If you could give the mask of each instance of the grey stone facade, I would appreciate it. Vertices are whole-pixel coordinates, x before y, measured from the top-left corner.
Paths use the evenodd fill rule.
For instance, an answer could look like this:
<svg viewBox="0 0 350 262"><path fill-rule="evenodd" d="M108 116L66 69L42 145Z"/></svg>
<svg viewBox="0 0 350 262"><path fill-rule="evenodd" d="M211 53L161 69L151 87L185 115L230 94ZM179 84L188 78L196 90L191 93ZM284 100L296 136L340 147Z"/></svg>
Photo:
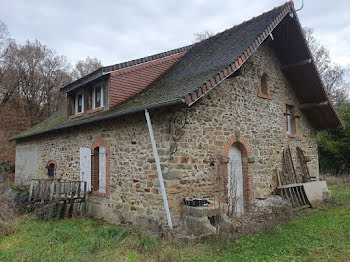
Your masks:
<svg viewBox="0 0 350 262"><path fill-rule="evenodd" d="M217 156L226 155L232 143L239 142L247 153L245 172L248 205L252 205L259 199L266 198L275 190L277 181L276 171L282 171L282 151L288 144L292 150L295 166L299 169L299 163L295 155L295 147L300 146L311 159L308 165L312 176L318 177L318 165L316 132L298 108L298 100L282 71L278 60L268 45L262 45L241 68L240 75L228 78L199 101L188 109L188 122L180 131L183 137L178 141L176 153L170 158L170 151L175 145L169 130L169 124L173 111L184 110L185 106L171 107L150 111L155 137L159 152L166 187L170 210L174 225L178 228L182 223L182 199L187 196L207 197L216 201L223 201L224 183L225 179ZM57 162L56 177L79 180L79 147L91 147L95 141L102 140L109 145L109 163L110 189L107 197L91 196L91 212L97 217L101 217L114 222L127 221L137 223L145 218L165 224L165 214L150 139L144 114L139 113L119 118L48 133L17 142L16 171L16 183L25 183L35 175L40 178L46 178L47 164L51 159ZM294 106L296 116L296 133L294 137L286 136L286 103ZM268 89L270 98L262 98L258 96L262 73L268 74ZM33 152L28 161L23 160L28 154L29 150Z"/></svg>

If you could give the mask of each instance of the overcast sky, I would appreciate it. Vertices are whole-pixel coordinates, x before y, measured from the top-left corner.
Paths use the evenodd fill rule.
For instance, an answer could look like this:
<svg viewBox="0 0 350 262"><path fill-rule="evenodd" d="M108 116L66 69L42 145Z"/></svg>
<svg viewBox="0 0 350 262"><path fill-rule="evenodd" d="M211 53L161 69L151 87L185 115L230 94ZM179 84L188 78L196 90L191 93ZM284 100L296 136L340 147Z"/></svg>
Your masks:
<svg viewBox="0 0 350 262"><path fill-rule="evenodd" d="M37 39L53 49L59 54L64 55L73 63L88 56L99 58L104 65L114 64L191 44L194 39L194 33L207 29L213 32L222 31L271 9L276 6L283 4L287 0L192 0L180 0L168 1L154 0L150 1L144 0L107 0L95 1L85 0L58 0L54 1L46 0L0 0L0 20L6 23L13 38L22 44L28 39L32 40ZM333 60L343 65L350 65L350 0L344 0L330 1L326 0L305 0L304 8L297 13L302 25L313 28L316 38L329 49ZM296 8L301 7L301 0L294 0Z"/></svg>

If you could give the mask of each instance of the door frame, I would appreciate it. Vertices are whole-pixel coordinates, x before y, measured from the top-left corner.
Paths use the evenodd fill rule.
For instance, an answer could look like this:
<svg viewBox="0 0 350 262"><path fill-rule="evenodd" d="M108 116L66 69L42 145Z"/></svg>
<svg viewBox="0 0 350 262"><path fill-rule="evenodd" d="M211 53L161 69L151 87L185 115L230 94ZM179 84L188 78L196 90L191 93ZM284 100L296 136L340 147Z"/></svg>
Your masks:
<svg viewBox="0 0 350 262"><path fill-rule="evenodd" d="M230 149L233 145L237 146L241 151L242 162L243 180L243 191L244 213L249 212L250 208L251 208L252 192L253 162L254 161L248 161L248 159L251 159L251 154L250 147L247 141L241 135L238 139L234 136L231 136L226 142L224 146L224 155L228 157ZM224 199L226 203L229 203L228 194L228 189L227 185L228 181L228 170L226 164L226 169L224 173L224 189L225 197Z"/></svg>

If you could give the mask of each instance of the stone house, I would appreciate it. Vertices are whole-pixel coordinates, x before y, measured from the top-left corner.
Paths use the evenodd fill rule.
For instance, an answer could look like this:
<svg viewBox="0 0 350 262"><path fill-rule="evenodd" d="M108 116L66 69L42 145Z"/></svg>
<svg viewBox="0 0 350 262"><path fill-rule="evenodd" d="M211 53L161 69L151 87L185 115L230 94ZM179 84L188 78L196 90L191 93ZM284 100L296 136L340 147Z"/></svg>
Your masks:
<svg viewBox="0 0 350 262"><path fill-rule="evenodd" d="M94 216L117 222L122 220L139 223L147 220L165 224L169 215L175 228L183 223L182 211L184 198L188 196L204 197L217 202L227 203L228 208L239 213L249 213L255 202L269 196L275 191L277 182L276 172L283 170L282 153L285 146L290 146L294 159L296 146L300 147L311 160L308 164L311 176L319 178L316 134L318 130L342 127L342 123L328 98L304 37L292 1L283 5L196 44L154 55L102 68L62 88L67 97L67 106L40 124L12 138L16 143L16 183L27 183L33 178L57 178L87 181L90 192L90 210Z"/></svg>

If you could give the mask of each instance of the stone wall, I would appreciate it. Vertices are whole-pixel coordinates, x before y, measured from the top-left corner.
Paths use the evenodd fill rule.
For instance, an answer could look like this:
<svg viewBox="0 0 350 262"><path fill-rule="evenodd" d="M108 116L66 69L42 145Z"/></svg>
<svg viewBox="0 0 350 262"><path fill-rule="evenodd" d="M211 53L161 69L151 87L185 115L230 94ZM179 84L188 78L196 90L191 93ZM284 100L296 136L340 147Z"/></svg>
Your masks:
<svg viewBox="0 0 350 262"><path fill-rule="evenodd" d="M172 192L177 192L169 198L176 202L180 211L180 200L186 196L193 195L212 198L218 200L222 199L226 184L221 182L226 180L217 173L218 160L213 167L210 162L219 154L227 155L230 147L236 141L242 149L246 151L246 158L243 162L243 169L245 184L245 199L249 201L267 197L275 190L277 183L276 171L282 171L283 167L282 158L283 149L289 145L291 149L295 167L300 173L300 166L296 154L296 146L300 147L311 160L308 164L311 175L318 178L318 163L316 130L312 128L304 115L298 108L298 100L295 96L294 91L281 71L279 62L271 49L264 44L252 56L242 68L239 76L229 78L212 91L189 110L189 124L183 129L184 135L180 141L178 151L168 167L172 172L174 176ZM295 114L299 116L296 120L296 133L294 137L288 137L286 130L286 103L293 105L295 109ZM269 99L265 99L258 96L260 83L260 78L265 72L268 76Z"/></svg>
<svg viewBox="0 0 350 262"><path fill-rule="evenodd" d="M244 196L247 208L257 199L268 197L276 188L276 170L282 171L282 151L289 144L293 153L295 167L299 166L295 153L295 147L300 146L312 160L308 165L312 175L318 176L318 168L316 132L309 124L304 115L298 109L298 102L291 87L280 69L280 64L271 50L263 44L252 56L240 70L240 74L226 80L188 110L187 124L178 131L182 136L178 142L176 153L170 158L170 153L176 146L169 131L169 125L173 111L184 110L185 106L166 108L150 112L156 141L161 162L173 223L177 228L182 222L182 199L187 196L209 197L213 200L219 201L224 199L226 174L224 166L219 159L226 156L233 143L237 143L243 152L244 186L246 192ZM46 165L51 159L57 162L57 177L72 179L79 179L79 147L91 147L97 140L109 145L109 156L110 188L106 197L92 196L91 212L98 217L103 217L112 221L130 221L136 223L145 223L146 219L166 224L165 215L151 144L144 114L140 113L132 115L52 133L18 143L20 147L34 145L38 148L38 177L46 177ZM287 102L294 105L298 116L296 137L288 137L286 133L285 106ZM269 96L263 98L257 95L259 91L260 79L264 72L268 75Z"/></svg>
<svg viewBox="0 0 350 262"><path fill-rule="evenodd" d="M165 221L165 214L151 145L144 113L110 120L74 128L67 129L63 132L54 132L31 139L20 141L17 146L18 151L22 152L26 148L37 148L38 167L37 172L37 178L47 178L47 166L50 161L55 160L57 164L56 171L57 178L79 180L80 147L87 147L94 148L97 140L100 144L105 143L109 145L107 156L109 163L110 186L107 197L91 196L92 204L91 203L92 212L98 217L103 217L115 222L124 221L137 222L137 219L147 217ZM168 109L164 109L157 112L151 112L155 136L158 144L160 155L169 148L170 137L168 133ZM19 173L20 169L16 169L16 181L23 181L28 179L32 172L27 169ZM17 161L21 161L21 155L17 155ZM163 162L166 160L162 157Z"/></svg>

